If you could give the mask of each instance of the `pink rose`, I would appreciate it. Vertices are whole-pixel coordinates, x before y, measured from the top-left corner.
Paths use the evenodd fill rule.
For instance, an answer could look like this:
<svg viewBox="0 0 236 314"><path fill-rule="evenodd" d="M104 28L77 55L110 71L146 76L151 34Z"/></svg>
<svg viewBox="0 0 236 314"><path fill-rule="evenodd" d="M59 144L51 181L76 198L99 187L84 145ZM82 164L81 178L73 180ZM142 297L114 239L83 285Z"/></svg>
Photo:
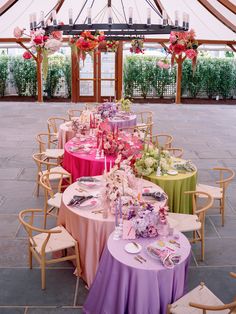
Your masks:
<svg viewBox="0 0 236 314"><path fill-rule="evenodd" d="M62 32L60 31L53 31L51 34L54 39L61 41L62 39Z"/></svg>
<svg viewBox="0 0 236 314"><path fill-rule="evenodd" d="M15 38L18 39L23 35L24 31L25 30L18 27L15 27L13 33Z"/></svg>
<svg viewBox="0 0 236 314"><path fill-rule="evenodd" d="M38 45L39 45L43 43L43 36L36 36L33 40L37 46Z"/></svg>
<svg viewBox="0 0 236 314"><path fill-rule="evenodd" d="M175 43L177 40L177 36L176 38L175 34L171 34L169 39L170 43Z"/></svg>
<svg viewBox="0 0 236 314"><path fill-rule="evenodd" d="M185 51L185 46L180 44L177 44L172 46L174 53L178 55Z"/></svg>
<svg viewBox="0 0 236 314"><path fill-rule="evenodd" d="M166 63L168 62L164 62L160 60L157 62L157 65L161 68L165 69L169 69L170 68L170 64Z"/></svg>
<svg viewBox="0 0 236 314"><path fill-rule="evenodd" d="M26 50L23 54L23 58L26 59L31 59L32 57L31 53L27 51Z"/></svg>
<svg viewBox="0 0 236 314"><path fill-rule="evenodd" d="M187 49L185 52L187 57L192 60L193 58L197 56L197 52L193 49Z"/></svg>

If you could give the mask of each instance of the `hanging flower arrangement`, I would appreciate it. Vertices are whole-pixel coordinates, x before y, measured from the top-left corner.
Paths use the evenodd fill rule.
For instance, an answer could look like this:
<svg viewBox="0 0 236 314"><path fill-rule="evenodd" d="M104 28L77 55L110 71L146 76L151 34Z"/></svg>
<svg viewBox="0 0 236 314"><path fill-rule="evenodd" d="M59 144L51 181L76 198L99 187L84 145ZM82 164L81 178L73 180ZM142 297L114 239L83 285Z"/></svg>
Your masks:
<svg viewBox="0 0 236 314"><path fill-rule="evenodd" d="M106 42L106 51L109 52L116 52L118 48L119 44L119 41L111 40L107 41Z"/></svg>
<svg viewBox="0 0 236 314"><path fill-rule="evenodd" d="M171 32L169 40L170 41L170 45L168 49L171 54L172 54L171 61L171 65L173 66L175 59L175 57L180 55L185 54L184 58L188 58L192 60L192 64L193 70L195 70L197 58L198 50L197 51L198 46L198 43L195 37L196 37L195 31L191 29L190 31L186 32Z"/></svg>
<svg viewBox="0 0 236 314"><path fill-rule="evenodd" d="M24 52L23 57L25 59L29 59L40 50L42 53L42 58L43 74L45 81L47 77L48 67L48 56L58 51L62 45L62 32L58 31L56 31L52 32L49 36L45 35L45 31L42 29L32 30L29 35L25 33L25 29L22 29L16 26L13 32L14 36L16 39L20 39L23 35L25 35L31 39L29 45L26 52Z"/></svg>
<svg viewBox="0 0 236 314"><path fill-rule="evenodd" d="M144 41L141 39L135 39L131 41L131 45L130 52L136 54L142 53L143 55L144 51L143 47L144 45Z"/></svg>
<svg viewBox="0 0 236 314"><path fill-rule="evenodd" d="M84 62L85 59L87 54L91 54L90 55L98 48L100 42L104 41L105 39L104 33L99 31L93 35L92 35L90 31L83 31L80 36L76 41L75 45L77 46L79 53L79 55Z"/></svg>

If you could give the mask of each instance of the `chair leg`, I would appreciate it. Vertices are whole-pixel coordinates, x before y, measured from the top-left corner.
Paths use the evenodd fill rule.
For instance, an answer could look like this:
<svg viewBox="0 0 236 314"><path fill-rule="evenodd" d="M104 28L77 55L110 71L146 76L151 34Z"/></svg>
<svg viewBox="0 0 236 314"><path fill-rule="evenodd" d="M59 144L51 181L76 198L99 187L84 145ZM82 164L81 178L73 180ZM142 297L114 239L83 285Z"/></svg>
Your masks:
<svg viewBox="0 0 236 314"><path fill-rule="evenodd" d="M32 256L31 245L29 242L28 247L29 245L29 251L28 249L29 253L28 260L29 264L29 268L32 269Z"/></svg>
<svg viewBox="0 0 236 314"><path fill-rule="evenodd" d="M204 233L204 229L202 229L201 232L201 261L204 261L205 257L205 244Z"/></svg>
<svg viewBox="0 0 236 314"><path fill-rule="evenodd" d="M79 254L78 245L76 242L75 247L76 260L77 272L77 276L81 277L79 276L81 276L81 272L80 259Z"/></svg>
<svg viewBox="0 0 236 314"><path fill-rule="evenodd" d="M220 202L221 218L223 219L221 219L222 221L222 226L224 226L224 208L225 204L224 199L221 199Z"/></svg>
<svg viewBox="0 0 236 314"><path fill-rule="evenodd" d="M45 260L42 256L41 265L41 286L42 290L45 290L46 286L46 280L45 265Z"/></svg>

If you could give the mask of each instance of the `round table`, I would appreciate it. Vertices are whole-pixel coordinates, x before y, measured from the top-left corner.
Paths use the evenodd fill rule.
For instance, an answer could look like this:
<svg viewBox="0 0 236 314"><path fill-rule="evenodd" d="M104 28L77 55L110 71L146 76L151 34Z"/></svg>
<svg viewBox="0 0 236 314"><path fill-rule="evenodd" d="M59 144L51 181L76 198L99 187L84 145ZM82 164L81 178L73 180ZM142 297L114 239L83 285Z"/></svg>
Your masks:
<svg viewBox="0 0 236 314"><path fill-rule="evenodd" d="M109 123L112 128L113 129L117 127L120 129L130 127L136 126L137 122L137 119L135 114L130 114L130 115L118 113L117 115L113 117L108 119Z"/></svg>
<svg viewBox="0 0 236 314"><path fill-rule="evenodd" d="M57 221L58 225L63 225L78 242L79 246L79 250L82 272L82 278L84 279L88 286L90 286L94 279L98 267L99 261L108 238L110 234L115 228L115 216L109 213L107 218L103 218L102 213L95 213L102 209L102 203L98 203L97 207L90 209L81 209L67 205L74 195L79 195L77 182L75 182L64 191ZM92 193L99 192L102 187L102 183L100 189L88 189L87 192L91 191ZM163 190L151 182L151 186L155 187L155 190L163 192ZM143 180L142 187L150 186L150 182ZM164 206L166 201L158 203L158 206Z"/></svg>
<svg viewBox="0 0 236 314"><path fill-rule="evenodd" d="M66 143L65 148L63 163L63 167L72 175L72 181L74 182L78 178L85 176L92 176L103 175L105 168L105 158L100 159L96 159L96 150L97 144L96 139L88 139L85 141L81 142L79 138L75 138L76 140L76 145L91 144L92 148L90 152L86 153L82 150L75 151L71 151L71 147L75 145L74 139L73 139ZM110 167L114 166L115 161L117 157L115 156L106 156L106 163L107 171L109 171Z"/></svg>
<svg viewBox="0 0 236 314"><path fill-rule="evenodd" d="M162 188L168 196L168 204L170 211L177 213L192 214L192 200L191 196L183 194L186 191L196 191L197 169L196 171L183 173L179 173L176 175L166 175L158 176L154 173L144 178L156 184Z"/></svg>
<svg viewBox="0 0 236 314"><path fill-rule="evenodd" d="M142 263L134 259L134 254L127 253L124 248L129 240L121 240L117 241L113 240L113 234L110 235L106 247L102 256L96 276L84 305L83 311L87 314L97 313L95 314L111 313L122 314L126 313L133 314L166 314L168 304L172 303L183 295L189 261L191 247L187 238L181 233L176 231L175 234L179 233L179 239L180 247L176 252L181 254L181 258L180 263L176 265L171 269L166 269L159 260L149 256L146 251L146 246L156 240L152 238L141 238L134 240L142 246L142 250L139 254L147 261Z"/></svg>

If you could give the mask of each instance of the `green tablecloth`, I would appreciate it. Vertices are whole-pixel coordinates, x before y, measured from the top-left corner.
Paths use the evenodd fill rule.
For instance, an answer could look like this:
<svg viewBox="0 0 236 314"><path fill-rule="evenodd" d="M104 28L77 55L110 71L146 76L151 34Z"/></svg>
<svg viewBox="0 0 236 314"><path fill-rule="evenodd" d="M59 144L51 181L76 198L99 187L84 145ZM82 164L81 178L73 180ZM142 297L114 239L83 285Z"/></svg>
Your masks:
<svg viewBox="0 0 236 314"><path fill-rule="evenodd" d="M193 171L195 172L179 173L176 175L166 175L158 177L153 173L145 178L161 187L166 193L168 196L168 205L171 212L179 213L192 214L192 200L191 196L183 194L186 191L195 191L196 187L197 171Z"/></svg>

